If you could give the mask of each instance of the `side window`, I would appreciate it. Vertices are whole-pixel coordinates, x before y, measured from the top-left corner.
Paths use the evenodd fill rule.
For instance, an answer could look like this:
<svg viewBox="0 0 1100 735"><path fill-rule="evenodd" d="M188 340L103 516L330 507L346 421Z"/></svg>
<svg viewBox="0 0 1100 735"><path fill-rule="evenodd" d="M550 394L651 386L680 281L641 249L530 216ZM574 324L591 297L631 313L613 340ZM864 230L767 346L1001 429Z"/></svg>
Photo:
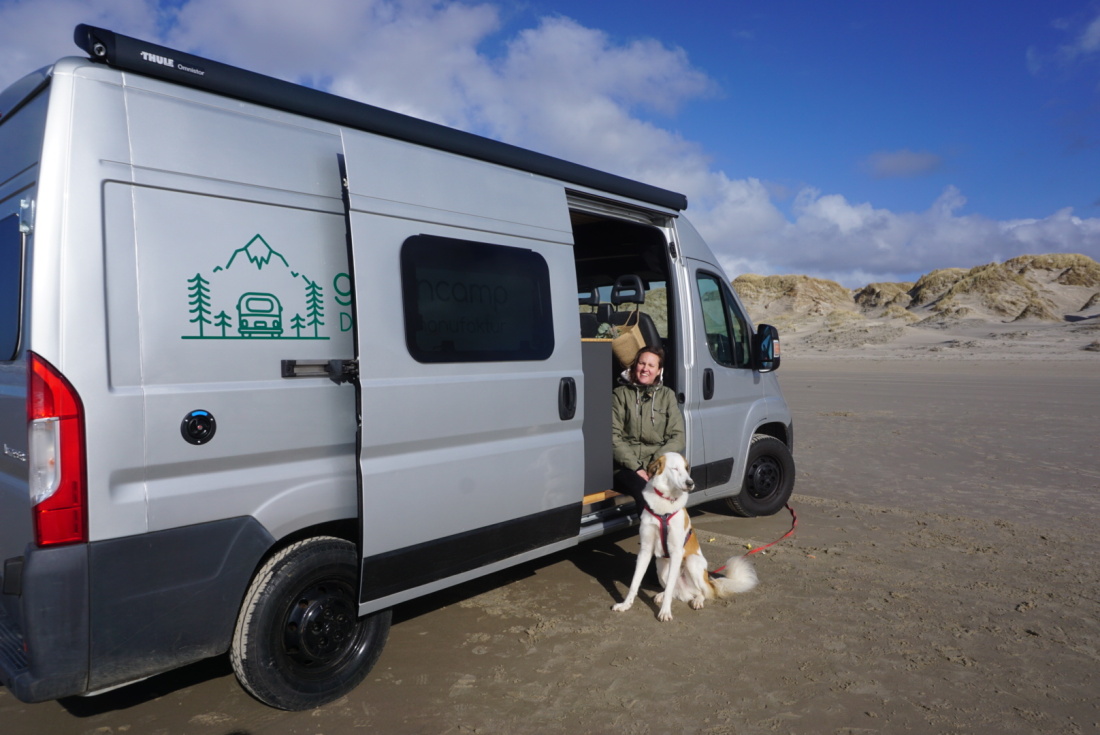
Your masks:
<svg viewBox="0 0 1100 735"><path fill-rule="evenodd" d="M554 338L548 265L540 254L527 249L419 234L406 240L400 253L406 340L410 353L417 361L425 363L545 360L554 352Z"/></svg>
<svg viewBox="0 0 1100 735"><path fill-rule="evenodd" d="M0 361L8 361L15 358L18 352L21 316L23 247L18 215L13 215L0 219Z"/></svg>
<svg viewBox="0 0 1100 735"><path fill-rule="evenodd" d="M748 326L736 303L728 286L719 277L700 272L697 276L697 284L703 316L703 324L709 349L716 362L726 366L742 368L750 366L750 343Z"/></svg>

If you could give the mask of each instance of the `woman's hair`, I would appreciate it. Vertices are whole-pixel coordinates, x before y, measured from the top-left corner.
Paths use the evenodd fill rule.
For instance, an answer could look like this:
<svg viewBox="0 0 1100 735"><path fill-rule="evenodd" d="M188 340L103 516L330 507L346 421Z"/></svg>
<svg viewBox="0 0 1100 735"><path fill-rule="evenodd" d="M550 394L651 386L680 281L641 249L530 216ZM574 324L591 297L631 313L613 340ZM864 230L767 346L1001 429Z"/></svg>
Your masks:
<svg viewBox="0 0 1100 735"><path fill-rule="evenodd" d="M663 370L663 366L665 355L663 348L656 346L645 346L638 351L630 366L631 371L633 371L642 355L646 353L654 354L658 359L658 368Z"/></svg>

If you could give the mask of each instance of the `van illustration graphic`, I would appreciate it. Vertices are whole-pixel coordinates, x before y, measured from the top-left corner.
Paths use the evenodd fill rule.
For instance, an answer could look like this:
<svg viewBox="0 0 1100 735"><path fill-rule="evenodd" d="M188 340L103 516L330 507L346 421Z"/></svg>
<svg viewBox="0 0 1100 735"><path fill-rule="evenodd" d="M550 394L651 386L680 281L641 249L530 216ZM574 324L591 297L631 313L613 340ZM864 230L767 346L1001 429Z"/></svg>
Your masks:
<svg viewBox="0 0 1100 735"><path fill-rule="evenodd" d="M277 297L271 294L250 292L242 295L238 301L237 307L238 317L238 330L241 336L246 337L259 336L278 337L283 334L282 320L282 306Z"/></svg>
<svg viewBox="0 0 1100 735"><path fill-rule="evenodd" d="M272 248L262 235L256 234L245 245L234 250L225 263L187 278L188 321L196 332L181 335L181 339L250 339L258 336L270 339L329 340L323 329L329 321L343 333L351 329L351 316L345 308L350 304L350 280L347 273L328 274L323 280L333 282L335 309L339 322L326 317L326 296L324 286L304 273L293 269L286 257Z"/></svg>

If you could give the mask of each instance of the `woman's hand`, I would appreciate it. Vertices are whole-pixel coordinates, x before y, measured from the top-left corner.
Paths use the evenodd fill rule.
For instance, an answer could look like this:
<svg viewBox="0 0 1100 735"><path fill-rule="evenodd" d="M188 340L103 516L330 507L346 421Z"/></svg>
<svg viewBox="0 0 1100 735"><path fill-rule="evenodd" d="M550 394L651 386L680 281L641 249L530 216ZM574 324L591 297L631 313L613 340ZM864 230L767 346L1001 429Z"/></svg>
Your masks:
<svg viewBox="0 0 1100 735"><path fill-rule="evenodd" d="M650 478L649 474L643 469L639 469L635 471L642 479L648 482Z"/></svg>

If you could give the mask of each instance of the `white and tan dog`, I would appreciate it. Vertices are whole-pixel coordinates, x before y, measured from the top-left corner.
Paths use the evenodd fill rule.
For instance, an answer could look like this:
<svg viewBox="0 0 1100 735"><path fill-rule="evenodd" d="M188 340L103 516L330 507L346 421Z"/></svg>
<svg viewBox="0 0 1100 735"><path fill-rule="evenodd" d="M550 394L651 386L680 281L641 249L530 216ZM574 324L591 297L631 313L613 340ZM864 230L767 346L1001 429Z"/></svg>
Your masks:
<svg viewBox="0 0 1100 735"><path fill-rule="evenodd" d="M623 612L632 606L651 558L656 555L656 568L664 591L656 596L655 601L660 607L658 619L664 622L672 620L671 605L674 598L688 602L693 609L702 609L706 600L729 598L734 594L748 591L757 585L757 576L751 564L742 556L730 557L721 575L712 579L685 507L694 484L686 460L679 453L665 453L646 468L650 478L643 494L648 507L641 513L640 530L640 546L631 585L624 601L611 607L614 611Z"/></svg>

